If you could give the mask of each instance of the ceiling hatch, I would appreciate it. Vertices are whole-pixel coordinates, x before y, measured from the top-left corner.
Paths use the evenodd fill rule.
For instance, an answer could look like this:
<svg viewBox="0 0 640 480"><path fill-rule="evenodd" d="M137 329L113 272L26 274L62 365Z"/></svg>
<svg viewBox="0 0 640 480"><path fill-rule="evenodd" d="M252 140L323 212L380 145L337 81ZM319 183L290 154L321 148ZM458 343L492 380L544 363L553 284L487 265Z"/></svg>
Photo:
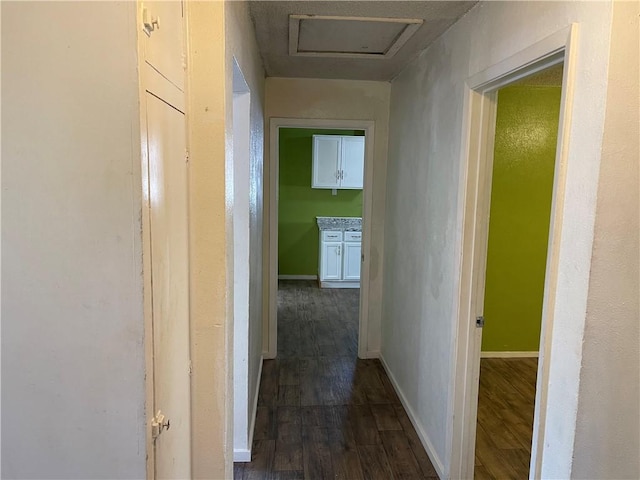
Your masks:
<svg viewBox="0 0 640 480"><path fill-rule="evenodd" d="M423 19L386 18L352 17L309 15L289 15L289 54L293 56L371 58L390 58L399 50L420 27L423 23Z"/></svg>

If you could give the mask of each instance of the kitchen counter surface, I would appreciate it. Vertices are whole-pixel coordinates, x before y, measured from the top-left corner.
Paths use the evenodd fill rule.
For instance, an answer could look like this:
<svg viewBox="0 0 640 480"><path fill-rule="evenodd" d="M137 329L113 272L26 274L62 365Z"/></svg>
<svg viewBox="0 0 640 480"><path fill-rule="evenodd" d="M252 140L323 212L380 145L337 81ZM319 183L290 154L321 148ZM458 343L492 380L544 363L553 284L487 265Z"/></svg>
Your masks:
<svg viewBox="0 0 640 480"><path fill-rule="evenodd" d="M362 217L316 217L318 226L320 231L330 230L335 231L362 231Z"/></svg>

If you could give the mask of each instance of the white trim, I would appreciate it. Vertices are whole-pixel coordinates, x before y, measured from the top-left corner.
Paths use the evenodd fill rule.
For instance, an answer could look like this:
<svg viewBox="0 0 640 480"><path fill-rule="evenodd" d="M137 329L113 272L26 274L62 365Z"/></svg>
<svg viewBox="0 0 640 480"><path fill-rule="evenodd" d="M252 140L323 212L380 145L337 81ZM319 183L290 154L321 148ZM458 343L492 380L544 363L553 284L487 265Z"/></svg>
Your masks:
<svg viewBox="0 0 640 480"><path fill-rule="evenodd" d="M278 274L278 280L317 280L319 276L315 275L282 275Z"/></svg>
<svg viewBox="0 0 640 480"><path fill-rule="evenodd" d="M252 453L250 449L234 449L233 456L233 462L236 463L242 463L251 462L251 459Z"/></svg>
<svg viewBox="0 0 640 480"><path fill-rule="evenodd" d="M540 355L538 351L482 351L481 354L481 358L536 358Z"/></svg>
<svg viewBox="0 0 640 480"><path fill-rule="evenodd" d="M387 17L382 18L378 17L327 16L320 15L292 14L289 17L289 56L296 56L318 57L341 58L350 58L387 59L393 57L408 40L414 35L424 22L424 19L395 18ZM384 53L333 52L321 51L298 51L300 24L301 20L328 20L370 22L391 23L400 23L406 25L402 31L393 41Z"/></svg>
<svg viewBox="0 0 640 480"><path fill-rule="evenodd" d="M552 340L554 306L556 302L556 290L567 160L576 49L577 24L573 24L470 77L465 88L460 186L461 198L458 216L461 227L458 241L460 278L457 309L458 319L453 340L453 378L449 409L447 439L451 447L450 478L472 478L474 471L475 441L481 346L481 329L475 328L475 316L482 315L484 290L488 221L488 211L490 204L492 155L495 132L496 94L498 89L523 77L565 61L554 180L543 305L542 326L537 380L530 478L540 478L544 445L549 377L549 363Z"/></svg>
<svg viewBox="0 0 640 480"><path fill-rule="evenodd" d="M269 219L268 252L266 311L267 318L265 358L275 358L277 354L277 307L278 253L278 181L279 161L278 128L316 128L358 130L365 130L365 153L362 228L363 237L362 250L364 257L361 271L359 317L358 355L361 358L372 358L375 352L368 352L368 310L370 258L372 230L371 225L373 177L375 121L369 120L338 120L271 117L269 121L269 197L266 207Z"/></svg>
<svg viewBox="0 0 640 480"><path fill-rule="evenodd" d="M440 479L446 478L444 472L444 466L442 460L437 454L430 439L417 418L417 416L410 405L384 358L381 354L380 356L380 360L409 418L426 452Z"/></svg>
<svg viewBox="0 0 640 480"><path fill-rule="evenodd" d="M339 288L352 289L356 289L360 288L360 282L332 281L320 281L320 288Z"/></svg>
<svg viewBox="0 0 640 480"><path fill-rule="evenodd" d="M259 366L256 383L255 393L252 412L248 441L249 449L234 449L233 458L234 462L251 462L252 449L257 413L259 394L259 389L264 359L261 355Z"/></svg>

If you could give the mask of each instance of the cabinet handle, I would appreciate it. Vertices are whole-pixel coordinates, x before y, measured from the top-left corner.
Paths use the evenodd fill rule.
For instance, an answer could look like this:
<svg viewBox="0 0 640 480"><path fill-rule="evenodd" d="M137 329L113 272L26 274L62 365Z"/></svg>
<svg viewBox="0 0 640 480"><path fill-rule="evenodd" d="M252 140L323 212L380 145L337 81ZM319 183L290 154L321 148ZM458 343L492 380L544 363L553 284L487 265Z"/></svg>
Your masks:
<svg viewBox="0 0 640 480"><path fill-rule="evenodd" d="M339 255L341 254L341 248L340 246L336 246L336 254Z"/></svg>
<svg viewBox="0 0 640 480"><path fill-rule="evenodd" d="M338 169L336 172L336 180L340 180L340 172Z"/></svg>
<svg viewBox="0 0 640 480"><path fill-rule="evenodd" d="M342 181L344 178L344 172L345 171L341 170L341 174L340 177Z"/></svg>

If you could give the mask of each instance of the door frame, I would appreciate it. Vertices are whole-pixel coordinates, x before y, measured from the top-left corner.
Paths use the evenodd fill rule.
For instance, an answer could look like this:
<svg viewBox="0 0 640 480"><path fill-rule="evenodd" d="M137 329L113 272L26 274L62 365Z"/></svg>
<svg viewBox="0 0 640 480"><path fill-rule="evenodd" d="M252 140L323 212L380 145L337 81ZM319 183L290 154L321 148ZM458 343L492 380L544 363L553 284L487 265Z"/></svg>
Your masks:
<svg viewBox="0 0 640 480"><path fill-rule="evenodd" d="M482 329L475 326L475 319L483 313L493 153L498 90L527 76L563 62L564 66L552 199L550 226L544 290L531 457L530 478L540 478L545 441L551 359L562 228L571 121L571 110L574 88L578 25L573 24L506 59L470 77L465 86L463 142L462 147L461 191L462 226L457 331L454 337L453 380L449 419L451 423L448 431L451 447L451 461L450 478L474 478L475 446Z"/></svg>
<svg viewBox="0 0 640 480"><path fill-rule="evenodd" d="M270 148L269 155L269 201L268 205L269 233L268 239L267 300L266 312L267 322L264 358L275 358L277 354L277 301L278 279L278 200L279 168L279 137L278 133L280 128L299 128L365 130L365 149L362 228L362 253L364 257L361 270L359 316L358 357L367 358L372 355L368 350L368 302L370 277L371 217L373 180L374 138L375 122L370 120L336 120L271 117L269 121Z"/></svg>

